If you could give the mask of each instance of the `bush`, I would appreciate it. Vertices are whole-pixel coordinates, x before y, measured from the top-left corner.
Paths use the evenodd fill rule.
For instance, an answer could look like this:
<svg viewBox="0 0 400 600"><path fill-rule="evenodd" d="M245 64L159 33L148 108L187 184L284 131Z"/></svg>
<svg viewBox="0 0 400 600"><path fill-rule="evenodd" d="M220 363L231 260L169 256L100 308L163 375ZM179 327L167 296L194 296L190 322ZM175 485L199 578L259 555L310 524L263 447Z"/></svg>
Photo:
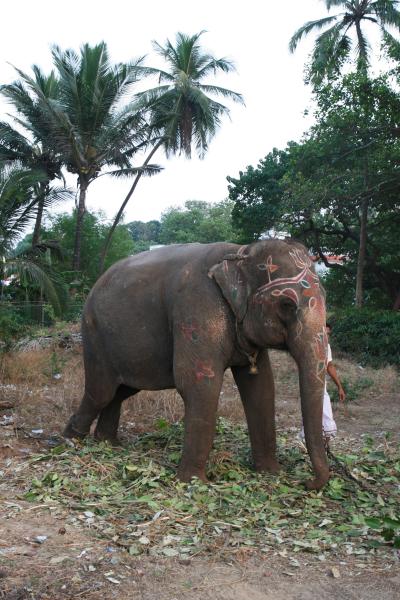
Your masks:
<svg viewBox="0 0 400 600"><path fill-rule="evenodd" d="M400 365L400 313L398 312L384 310L374 311L370 309L358 309L352 308L341 311L336 311L332 320L334 325L332 332L332 339L336 347L345 352L353 355L364 363L374 366L381 366L387 364Z"/></svg>
<svg viewBox="0 0 400 600"><path fill-rule="evenodd" d="M355 381L342 377L341 382L345 392L346 396L346 402L353 402L358 400L362 398L366 390L374 384L373 380L367 377L362 377ZM333 403L337 403L339 401L337 388L335 384L329 380L328 383L328 392Z"/></svg>
<svg viewBox="0 0 400 600"><path fill-rule="evenodd" d="M7 303L0 303L0 343L1 345L0 350L3 349L7 350L10 345L13 341L26 334L27 330L27 323L23 316L17 312L13 306Z"/></svg>

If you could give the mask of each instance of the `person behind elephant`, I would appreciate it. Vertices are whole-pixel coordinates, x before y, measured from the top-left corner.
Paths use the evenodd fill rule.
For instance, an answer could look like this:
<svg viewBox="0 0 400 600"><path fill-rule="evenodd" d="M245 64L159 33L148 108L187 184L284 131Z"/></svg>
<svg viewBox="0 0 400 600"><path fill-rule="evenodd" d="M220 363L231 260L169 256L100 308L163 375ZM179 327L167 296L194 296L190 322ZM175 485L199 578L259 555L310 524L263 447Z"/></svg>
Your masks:
<svg viewBox="0 0 400 600"><path fill-rule="evenodd" d="M333 416L331 401L327 388L327 383L325 379L324 395L323 398L323 404L322 425L325 444L328 445L330 439L336 436L337 432L337 426ZM327 367L326 371L337 387L338 390L339 402L344 403L346 395L335 367L332 358L332 353L330 344L328 342L327 351ZM331 323L326 323L326 332L329 341L329 339L332 329ZM304 439L304 427L301 432L301 438Z"/></svg>

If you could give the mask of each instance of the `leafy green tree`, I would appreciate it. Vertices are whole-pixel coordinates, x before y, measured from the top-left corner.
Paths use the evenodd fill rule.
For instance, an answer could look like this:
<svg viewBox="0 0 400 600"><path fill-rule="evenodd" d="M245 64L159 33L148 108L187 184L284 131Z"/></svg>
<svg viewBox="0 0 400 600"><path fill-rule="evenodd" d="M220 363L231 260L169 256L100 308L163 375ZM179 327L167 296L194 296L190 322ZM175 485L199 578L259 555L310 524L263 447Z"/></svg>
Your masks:
<svg viewBox="0 0 400 600"><path fill-rule="evenodd" d="M30 248L20 252L15 252L15 246L23 231L35 217L37 207L36 186L42 182L44 176L43 172L33 172L16 164L0 167L0 264L1 298L4 298L4 281L8 278L15 279L17 287L22 287L27 295L39 289L40 296L45 296L59 315L61 308L62 285L60 285L51 269L51 253L48 247L36 247L34 251Z"/></svg>
<svg viewBox="0 0 400 600"><path fill-rule="evenodd" d="M161 223L157 220L152 220L147 222L137 221L132 221L126 225L132 237L135 242L146 242L159 243L159 238Z"/></svg>
<svg viewBox="0 0 400 600"><path fill-rule="evenodd" d="M154 73L159 79L160 85L136 96L151 115L150 121L154 131L163 139L163 144L167 154L183 153L190 158L193 145L200 158L204 156L211 140L220 126L222 117L229 114L229 109L212 97L221 97L243 103L242 95L234 91L204 82L207 77L221 72L228 73L234 70L234 64L225 58L218 59L203 50L199 42L204 31L191 36L178 32L175 44L168 39L163 46L154 40L153 48L165 61L169 70L148 68L148 74Z"/></svg>
<svg viewBox="0 0 400 600"><path fill-rule="evenodd" d="M387 29L389 27L400 30L400 13L398 9L399 4L398 0L324 0L328 12L333 8L343 9L342 12L313 21L307 22L296 31L290 41L289 48L291 52L295 51L301 39L312 32L325 29L317 38L315 44L310 66L310 79L315 84L319 84L327 77L339 74L345 62L349 60L355 47L357 71L366 73L369 65L370 44L363 28L367 24L373 23L386 40L392 37ZM354 32L355 40L350 35Z"/></svg>
<svg viewBox="0 0 400 600"><path fill-rule="evenodd" d="M234 227L240 232L241 241L246 243L259 239L262 234L275 227L280 220L281 212L281 206L284 190L282 182L284 176L288 169L289 149L285 151L274 149L255 167L248 166L245 172L240 171L239 178L227 177L228 182L229 198L233 202L232 217Z"/></svg>
<svg viewBox="0 0 400 600"><path fill-rule="evenodd" d="M282 152L274 151L254 169L248 168L237 181L230 177L230 198L236 202L233 211L234 222L246 232L246 241L258 237L260 233L273 228L299 238L328 264L327 253L347 255L346 264L328 277L336 289L336 297L350 297L354 300L354 282L357 273L361 230L360 205L368 197L368 231L365 260L365 300L370 303L395 307L400 289L400 268L396 256L400 250L397 232L400 226L399 196L400 178L398 171L400 143L396 125L400 116L400 99L395 88L385 76L370 81L367 89L364 78L354 74L320 88L316 124L299 144L291 144ZM368 172L364 169L368 156ZM380 304L377 299L379 294L383 297Z"/></svg>
<svg viewBox="0 0 400 600"><path fill-rule="evenodd" d="M22 80L11 84L1 86L0 91L12 105L16 112L16 116L12 117L11 122L0 122L0 164L20 163L26 168L43 173L43 177L35 186L35 194L37 202L34 232L32 238L32 248L39 244L41 226L45 203L48 207L52 202L63 201L69 197L70 191L50 184L55 179L63 179L61 160L49 142L49 123L40 110L40 102L31 94L28 86ZM59 93L58 81L53 71L47 77L36 65L32 67L34 84L44 97L50 100L56 100Z"/></svg>
<svg viewBox="0 0 400 600"><path fill-rule="evenodd" d="M307 23L297 30L290 41L289 48L293 52L301 38L314 30L329 27L317 38L310 66L310 80L318 87L324 80L340 73L344 63L349 59L353 44L348 32L354 31L356 40L357 72L364 80L364 87L368 90L369 42L362 28L365 23L373 23L379 28L390 54L393 47L399 45L386 28L391 27L400 30L400 13L397 9L399 2L395 0L324 0L328 11L333 7L343 7L344 12ZM368 216L369 212L369 198L364 194L360 207L360 238L358 256L358 266L356 280L356 305L361 308L363 301L363 285L366 254ZM369 167L368 152L364 156L365 189L368 189ZM368 101L365 101L362 109L368 108ZM364 114L369 121L369 115L364 111ZM368 95L364 94L364 101Z"/></svg>
<svg viewBox="0 0 400 600"><path fill-rule="evenodd" d="M179 207L172 207L163 213L161 217L160 241L165 244L180 243L189 243L196 242L207 243L219 241L235 241L235 233L232 227L231 220L232 203L228 201L212 204L200 201L187 201L183 208Z"/></svg>
<svg viewBox="0 0 400 600"><path fill-rule="evenodd" d="M39 105L42 116L46 119L49 125L49 142L69 172L78 176L79 196L76 214L75 238L72 265L73 270L79 271L81 266L82 229L86 208L86 197L89 184L112 168L108 173L115 176L130 176L140 172L153 173L158 171L158 167L149 165L138 169L131 166L131 159L144 142L147 131L141 114L131 103L125 104L121 101L131 91L141 72L140 66L142 58L125 65L121 63L113 65L110 60L106 44L102 42L95 46L84 45L79 54L71 50L62 51L58 46L53 48L52 55L58 79L59 93L56 99L50 99L43 94L35 79L18 70L24 84L28 87Z"/></svg>
<svg viewBox="0 0 400 600"><path fill-rule="evenodd" d="M109 224L101 212L87 212L83 223L81 262L81 278L77 278L76 272L70 270L71 258L74 251L76 217L74 213L65 213L52 216L43 232L43 240L50 242L56 239L63 252L54 265L55 269L71 288L81 291L83 296L96 281L98 274L98 256L109 228ZM117 261L134 253L134 243L127 226L120 223L113 238L106 264L107 268Z"/></svg>
<svg viewBox="0 0 400 600"><path fill-rule="evenodd" d="M190 159L193 146L200 158L204 157L210 143L222 123L222 117L229 115L229 109L215 98L227 98L236 102L244 103L241 94L228 89L209 84L206 80L210 75L215 75L219 72L228 73L234 70L233 63L225 58L216 58L202 49L199 41L204 31L191 36L178 32L175 44L168 39L163 46L154 40L153 45L156 52L165 60L168 70L148 67L145 73L158 76L159 86L136 95L139 107L148 115L150 127L150 136L154 141L151 151L142 165L146 166L157 150L162 146L167 156L184 153ZM117 224L122 216L124 210L136 187L141 176L140 171L116 216L103 251L103 258L107 252L107 246Z"/></svg>

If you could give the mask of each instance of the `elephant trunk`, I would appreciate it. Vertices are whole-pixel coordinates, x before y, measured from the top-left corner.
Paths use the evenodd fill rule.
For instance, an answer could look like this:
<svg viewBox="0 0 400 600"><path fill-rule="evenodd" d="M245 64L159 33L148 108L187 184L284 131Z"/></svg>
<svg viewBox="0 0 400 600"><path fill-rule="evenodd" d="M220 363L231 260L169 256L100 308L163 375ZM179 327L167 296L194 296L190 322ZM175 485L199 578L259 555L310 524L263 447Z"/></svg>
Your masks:
<svg viewBox="0 0 400 600"><path fill-rule="evenodd" d="M322 420L323 398L325 379L325 365L326 339L324 329L319 334L313 335L311 340L303 339L299 348L299 340L293 342L291 353L298 364L302 415L307 449L314 469L315 478L306 483L308 489L321 489L329 479L329 468L323 439Z"/></svg>

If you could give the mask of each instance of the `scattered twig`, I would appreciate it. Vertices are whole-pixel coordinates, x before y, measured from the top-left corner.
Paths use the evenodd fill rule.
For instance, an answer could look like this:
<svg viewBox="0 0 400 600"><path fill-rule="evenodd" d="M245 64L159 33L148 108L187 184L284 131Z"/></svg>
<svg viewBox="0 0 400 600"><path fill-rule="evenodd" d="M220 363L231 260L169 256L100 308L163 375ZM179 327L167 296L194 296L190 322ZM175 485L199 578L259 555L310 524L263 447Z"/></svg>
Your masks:
<svg viewBox="0 0 400 600"><path fill-rule="evenodd" d="M15 402L9 401L0 401L0 410L2 410L11 409L15 407Z"/></svg>

